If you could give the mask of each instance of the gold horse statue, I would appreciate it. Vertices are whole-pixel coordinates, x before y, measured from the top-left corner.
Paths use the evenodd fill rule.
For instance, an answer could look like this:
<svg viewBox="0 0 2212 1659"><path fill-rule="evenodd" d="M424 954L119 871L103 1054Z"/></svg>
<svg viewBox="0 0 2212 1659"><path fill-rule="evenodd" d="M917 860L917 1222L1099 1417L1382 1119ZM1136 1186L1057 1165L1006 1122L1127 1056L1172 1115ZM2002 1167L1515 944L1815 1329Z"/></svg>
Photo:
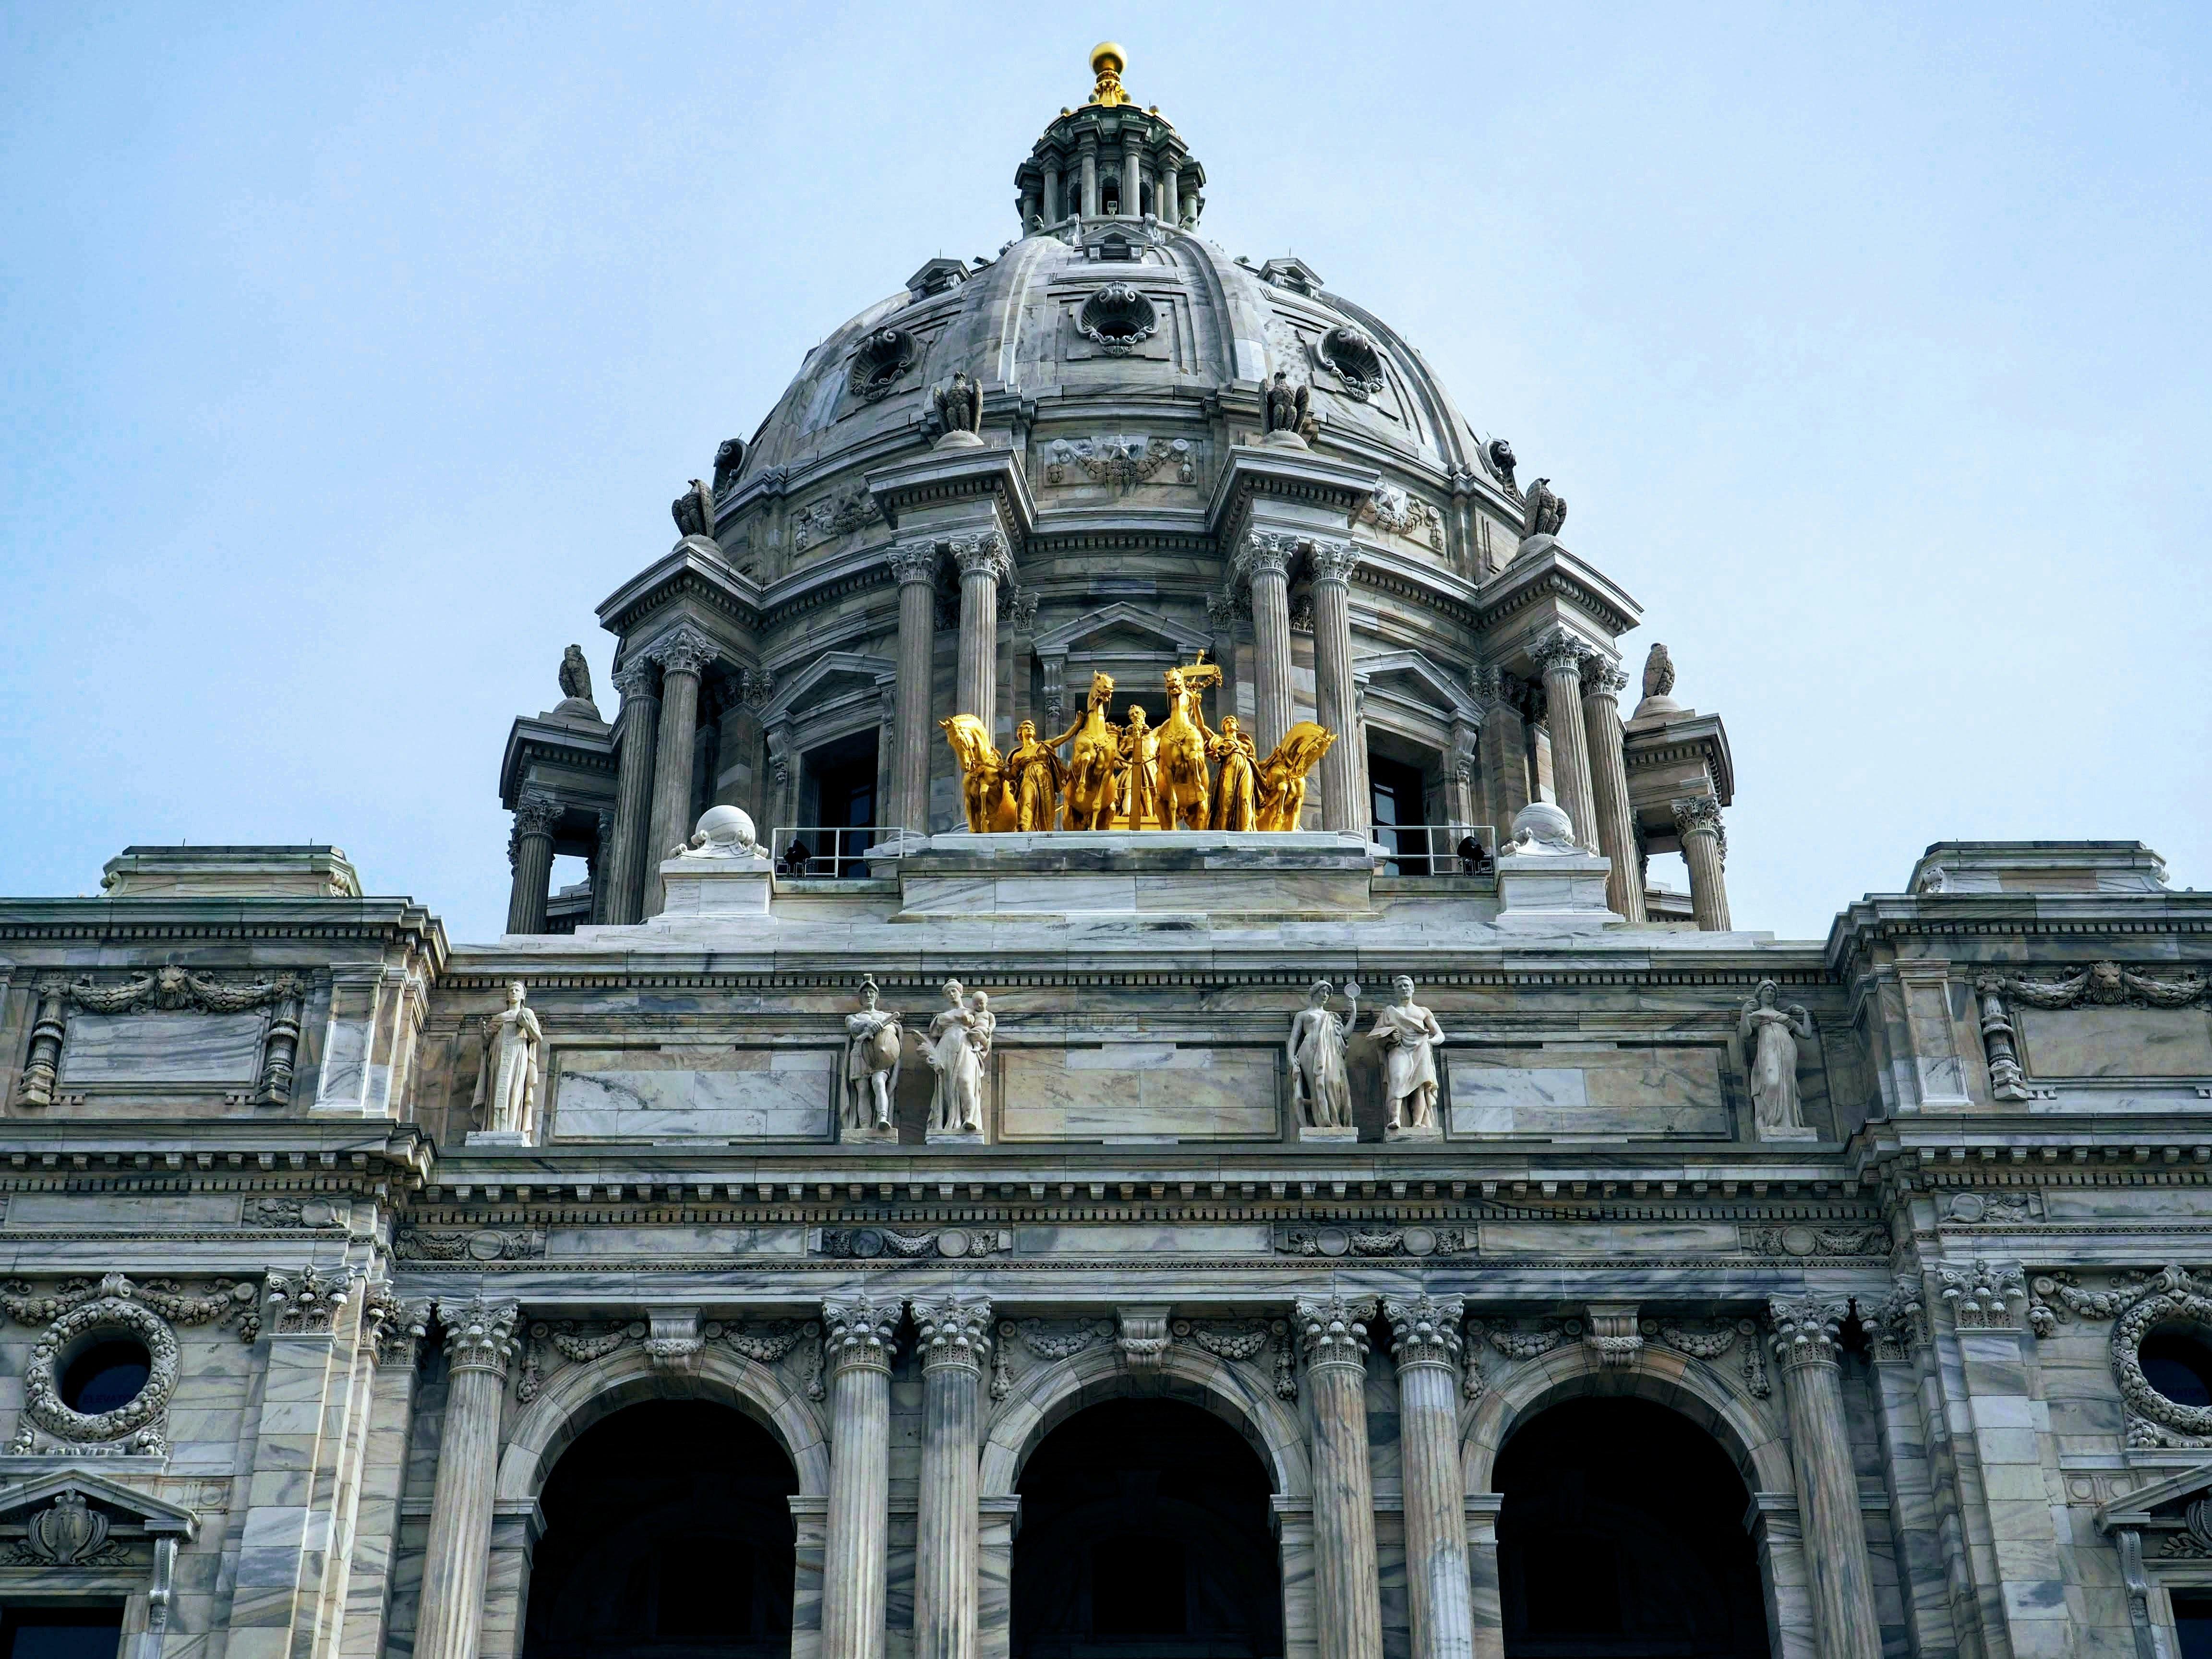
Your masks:
<svg viewBox="0 0 2212 1659"><path fill-rule="evenodd" d="M1084 714L1054 744L1054 748L1073 739L1067 771L1064 828L1076 831L1111 829L1121 763L1121 730L1106 718L1115 684L1110 676L1102 672L1094 673Z"/></svg>
<svg viewBox="0 0 2212 1659"><path fill-rule="evenodd" d="M1006 783L1004 763L980 718L963 713L939 720L963 775L963 800L969 831L977 833L1012 831L1016 828L1017 808Z"/></svg>
<svg viewBox="0 0 2212 1659"><path fill-rule="evenodd" d="M1296 722L1259 769L1257 828L1263 831L1292 831L1299 827L1307 787L1307 776L1337 738L1335 733L1310 720Z"/></svg>
<svg viewBox="0 0 2212 1659"><path fill-rule="evenodd" d="M1216 735L1205 721L1202 702L1203 688L1221 684L1221 666L1206 663L1201 650L1194 664L1168 668L1164 675L1170 713L1158 734L1158 808L1161 828L1206 829L1212 790L1206 762L1208 748Z"/></svg>

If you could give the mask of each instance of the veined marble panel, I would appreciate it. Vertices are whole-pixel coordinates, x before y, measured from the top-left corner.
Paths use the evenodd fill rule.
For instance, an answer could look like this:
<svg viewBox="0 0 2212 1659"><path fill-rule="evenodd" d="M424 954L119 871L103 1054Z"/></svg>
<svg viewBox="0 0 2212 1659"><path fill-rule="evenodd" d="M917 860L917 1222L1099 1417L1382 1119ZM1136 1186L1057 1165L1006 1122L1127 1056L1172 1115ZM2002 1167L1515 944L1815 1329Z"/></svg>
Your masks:
<svg viewBox="0 0 2212 1659"><path fill-rule="evenodd" d="M1465 1136L1614 1136L1727 1139L1732 1127L1721 1085L1720 1050L1716 1048L1583 1046L1448 1050L1451 1133Z"/></svg>
<svg viewBox="0 0 2212 1659"><path fill-rule="evenodd" d="M2200 1008L2163 1009L2086 1006L2064 1010L2013 1009L2021 1047L2021 1059L2029 1076L2043 1078L2087 1078L2212 1077L2212 1019Z"/></svg>
<svg viewBox="0 0 2212 1659"><path fill-rule="evenodd" d="M799 1256L805 1254L807 1231L804 1227L767 1227L665 1224L629 1224L617 1227L554 1227L546 1231L546 1259L549 1262L626 1259L636 1256Z"/></svg>
<svg viewBox="0 0 2212 1659"><path fill-rule="evenodd" d="M102 1194L33 1192L12 1194L6 1206L6 1228L108 1230L207 1226L234 1227L239 1224L241 1200L236 1195Z"/></svg>
<svg viewBox="0 0 2212 1659"><path fill-rule="evenodd" d="M556 1055L560 1069L551 1128L554 1139L731 1140L757 1139L827 1140L831 1135L835 1076L840 1056L837 1048L768 1049L687 1047L644 1050L564 1049Z"/></svg>
<svg viewBox="0 0 2212 1659"><path fill-rule="evenodd" d="M1122 1136L1170 1137L1181 1140L1278 1139L1279 1135L1276 1048L1199 1048L1163 1043L1109 1043L1093 1047L1000 1050L1000 1139L1006 1141L1094 1140Z"/></svg>
<svg viewBox="0 0 2212 1659"><path fill-rule="evenodd" d="M1070 1226L1023 1227L1016 1230L1016 1249L1024 1255L1218 1255L1267 1257L1273 1254L1272 1229L1266 1224L1252 1225Z"/></svg>
<svg viewBox="0 0 2212 1659"><path fill-rule="evenodd" d="M1482 1255L1572 1255L1597 1257L1688 1254L1734 1254L1741 1245L1737 1227L1730 1224L1660 1223L1587 1224L1528 1222L1481 1223L1479 1230Z"/></svg>
<svg viewBox="0 0 2212 1659"><path fill-rule="evenodd" d="M64 1085L167 1083L253 1083L258 1073L265 1015L260 1012L211 1014L194 1012L111 1014L76 1012L66 1025L58 1079Z"/></svg>

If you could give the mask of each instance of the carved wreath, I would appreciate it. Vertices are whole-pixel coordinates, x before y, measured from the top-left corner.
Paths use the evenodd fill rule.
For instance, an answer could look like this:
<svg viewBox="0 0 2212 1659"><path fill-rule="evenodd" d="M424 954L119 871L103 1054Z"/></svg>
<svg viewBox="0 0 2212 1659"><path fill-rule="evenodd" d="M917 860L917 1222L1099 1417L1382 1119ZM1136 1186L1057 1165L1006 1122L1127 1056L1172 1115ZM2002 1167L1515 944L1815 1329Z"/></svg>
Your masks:
<svg viewBox="0 0 2212 1659"><path fill-rule="evenodd" d="M218 1013L243 1012L301 994L301 986L296 976L287 975L240 985L225 984L208 975L179 967L165 966L114 986L97 986L88 975L60 988L70 1003L88 1012L108 1014L155 1010L169 1011L197 1010Z"/></svg>
<svg viewBox="0 0 2212 1659"><path fill-rule="evenodd" d="M33 1348L27 1368L25 1412L39 1425L64 1441L95 1443L125 1440L124 1451L159 1451L164 1449L161 1425L179 1376L179 1346L169 1324L147 1307L120 1297L105 1297L79 1305L54 1322ZM143 1342L150 1358L148 1381L133 1400L107 1413L86 1415L60 1400L58 1370L63 1355L83 1336L105 1332L130 1333Z"/></svg>
<svg viewBox="0 0 2212 1659"><path fill-rule="evenodd" d="M2085 1005L2112 1006L2177 1007L2191 1005L2212 991L2212 978L2193 970L2170 978L2143 974L2115 961L2099 961L2071 975L2055 981L2033 980L2000 973L1984 974L1976 984L1982 994L1998 994L2025 1006L2047 1010L2069 1009Z"/></svg>
<svg viewBox="0 0 2212 1659"><path fill-rule="evenodd" d="M2123 1399L2138 1414L2166 1427L2190 1436L2212 1435L2212 1407L2187 1407L2171 1401L2149 1383L2140 1364L2142 1340L2160 1324L2185 1323L2212 1330L2212 1300L2199 1293L2201 1286L2186 1274L2160 1275L2150 1293L2125 1310L2115 1322L2110 1345L2114 1371Z"/></svg>

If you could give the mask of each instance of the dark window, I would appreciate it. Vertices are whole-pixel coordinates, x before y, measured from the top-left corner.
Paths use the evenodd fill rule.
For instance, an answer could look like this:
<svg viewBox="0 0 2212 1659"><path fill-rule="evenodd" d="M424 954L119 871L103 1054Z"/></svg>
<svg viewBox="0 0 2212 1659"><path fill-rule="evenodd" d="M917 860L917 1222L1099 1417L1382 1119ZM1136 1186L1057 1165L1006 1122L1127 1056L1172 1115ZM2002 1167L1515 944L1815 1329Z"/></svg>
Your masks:
<svg viewBox="0 0 2212 1659"><path fill-rule="evenodd" d="M814 859L805 873L819 876L839 875L866 877L870 872L862 854L875 838L870 834L852 832L870 830L877 823L877 737L872 731L850 736L808 752L805 762L813 799L814 823L837 833L808 836Z"/></svg>
<svg viewBox="0 0 2212 1659"><path fill-rule="evenodd" d="M128 1404L142 1392L150 1374L150 1355L143 1344L132 1336L101 1336L70 1362L60 1381L60 1399L70 1408L88 1415L100 1415Z"/></svg>
<svg viewBox="0 0 2212 1659"><path fill-rule="evenodd" d="M1093 1632L1100 1636L1150 1636L1184 1634L1187 1624L1184 1558L1181 1545L1176 1540L1142 1536L1125 1536L1099 1540L1092 1547Z"/></svg>
<svg viewBox="0 0 2212 1659"><path fill-rule="evenodd" d="M2141 1344L2138 1360L2147 1380L2159 1393L2177 1405L2197 1407L2212 1407L2212 1352L2191 1328L2165 1328L2154 1330Z"/></svg>
<svg viewBox="0 0 2212 1659"><path fill-rule="evenodd" d="M1427 843L1423 831L1425 781L1419 769L1371 753L1369 759L1372 818L1380 844L1399 855L1393 874L1428 874Z"/></svg>
<svg viewBox="0 0 2212 1659"><path fill-rule="evenodd" d="M2172 1601L2180 1659L2212 1659L2212 1591L2173 1591Z"/></svg>
<svg viewBox="0 0 2212 1659"><path fill-rule="evenodd" d="M0 1659L117 1659L122 1614L121 1607L14 1607L0 1616Z"/></svg>

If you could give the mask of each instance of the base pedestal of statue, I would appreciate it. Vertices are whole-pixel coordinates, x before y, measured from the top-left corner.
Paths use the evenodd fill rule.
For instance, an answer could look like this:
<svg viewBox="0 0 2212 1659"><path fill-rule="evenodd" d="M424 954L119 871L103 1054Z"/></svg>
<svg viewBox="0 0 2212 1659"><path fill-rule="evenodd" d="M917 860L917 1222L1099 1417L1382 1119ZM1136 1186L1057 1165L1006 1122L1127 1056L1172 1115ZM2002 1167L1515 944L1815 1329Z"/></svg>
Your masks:
<svg viewBox="0 0 2212 1659"><path fill-rule="evenodd" d="M932 1129L927 1133L926 1141L928 1146L981 1146L988 1144L987 1138L981 1130L957 1131L941 1131Z"/></svg>
<svg viewBox="0 0 2212 1659"><path fill-rule="evenodd" d="M1440 1141L1444 1138L1441 1126L1432 1124L1423 1126L1385 1126L1384 1139L1389 1143Z"/></svg>
<svg viewBox="0 0 2212 1659"><path fill-rule="evenodd" d="M872 1143L876 1144L896 1143L898 1138L896 1126L869 1127L857 1128L842 1127L838 1137L842 1144Z"/></svg>
<svg viewBox="0 0 2212 1659"><path fill-rule="evenodd" d="M1608 908L1606 890L1611 861L1595 854L1508 854L1496 859L1500 911L1495 925L1503 930L1536 932L1595 932L1626 921Z"/></svg>
<svg viewBox="0 0 2212 1659"><path fill-rule="evenodd" d="M1358 1138L1357 1126L1319 1127L1301 1125L1298 1129L1297 1139L1303 1144L1317 1144L1338 1146L1356 1141Z"/></svg>
<svg viewBox="0 0 2212 1659"><path fill-rule="evenodd" d="M524 1147L532 1144L527 1133L515 1130L478 1130L469 1132L465 1138L465 1145L473 1146Z"/></svg>
<svg viewBox="0 0 2212 1659"><path fill-rule="evenodd" d="M1807 1126L1784 1127L1755 1126L1756 1137L1761 1142L1815 1142L1820 1139L1820 1131Z"/></svg>
<svg viewBox="0 0 2212 1659"><path fill-rule="evenodd" d="M765 916L769 912L774 878L773 866L764 855L722 856L711 854L686 854L665 860L658 866L665 893L663 910L647 920L647 925L678 923L702 917L750 915Z"/></svg>

